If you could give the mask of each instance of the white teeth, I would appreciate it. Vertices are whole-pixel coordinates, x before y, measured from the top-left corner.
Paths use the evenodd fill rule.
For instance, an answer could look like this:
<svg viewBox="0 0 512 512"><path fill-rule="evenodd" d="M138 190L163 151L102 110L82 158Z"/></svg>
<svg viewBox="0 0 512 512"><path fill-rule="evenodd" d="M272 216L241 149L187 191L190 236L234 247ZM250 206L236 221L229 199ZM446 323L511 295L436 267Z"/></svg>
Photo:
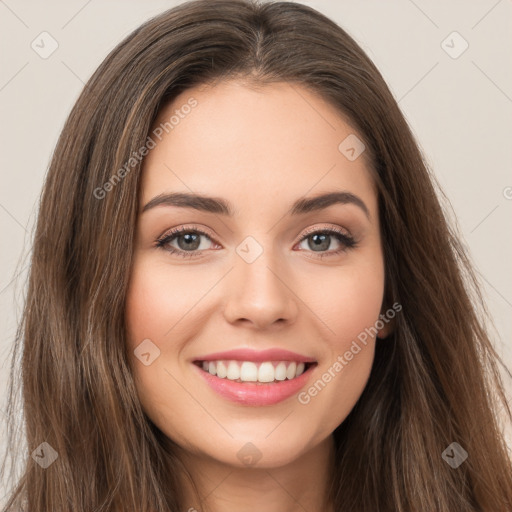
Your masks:
<svg viewBox="0 0 512 512"><path fill-rule="evenodd" d="M271 362L263 362L260 366L258 370L258 381L261 382L271 382L275 380L274 375L275 373L274 368Z"/></svg>
<svg viewBox="0 0 512 512"><path fill-rule="evenodd" d="M227 368L224 362L222 361L218 361L217 363L216 372L218 377L221 378L225 378L227 374Z"/></svg>
<svg viewBox="0 0 512 512"><path fill-rule="evenodd" d="M228 365L227 376L228 380L238 380L240 377L240 366L234 361L230 361Z"/></svg>
<svg viewBox="0 0 512 512"><path fill-rule="evenodd" d="M258 369L255 363L251 362L246 362L246 361L242 363L240 371L240 380L247 382L254 382L258 381Z"/></svg>
<svg viewBox="0 0 512 512"><path fill-rule="evenodd" d="M295 362L291 362L287 369L286 375L288 379L291 379L295 377L296 373L296 364Z"/></svg>
<svg viewBox="0 0 512 512"><path fill-rule="evenodd" d="M275 379L279 381L285 380L286 378L286 364L283 362L281 362L276 366L275 371Z"/></svg>
<svg viewBox="0 0 512 512"><path fill-rule="evenodd" d="M236 360L224 361L203 361L201 366L204 370L217 377L240 382L257 382L266 383L278 381L290 380L299 376L305 371L305 363L301 362L291 362L281 361L275 362L269 361L258 363L247 361L234 361Z"/></svg>

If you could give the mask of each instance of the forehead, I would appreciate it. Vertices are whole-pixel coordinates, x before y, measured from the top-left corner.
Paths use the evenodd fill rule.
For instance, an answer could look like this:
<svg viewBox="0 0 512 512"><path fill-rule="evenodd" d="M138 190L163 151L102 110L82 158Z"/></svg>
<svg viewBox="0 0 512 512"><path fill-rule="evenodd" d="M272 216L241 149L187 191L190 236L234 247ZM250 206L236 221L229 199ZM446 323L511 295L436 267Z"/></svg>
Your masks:
<svg viewBox="0 0 512 512"><path fill-rule="evenodd" d="M296 84L276 83L255 88L234 81L220 83L213 87L202 85L184 91L160 112L152 128L152 133L159 129L159 138L153 135L156 145L146 156L143 167L141 202L145 203L153 197L163 192L192 192L227 198L238 209L257 208L275 203L290 204L299 197L334 190L347 190L363 198L370 210L376 207L375 190L364 151L356 160L347 158L344 141L356 141L361 138L334 107L309 90Z"/></svg>

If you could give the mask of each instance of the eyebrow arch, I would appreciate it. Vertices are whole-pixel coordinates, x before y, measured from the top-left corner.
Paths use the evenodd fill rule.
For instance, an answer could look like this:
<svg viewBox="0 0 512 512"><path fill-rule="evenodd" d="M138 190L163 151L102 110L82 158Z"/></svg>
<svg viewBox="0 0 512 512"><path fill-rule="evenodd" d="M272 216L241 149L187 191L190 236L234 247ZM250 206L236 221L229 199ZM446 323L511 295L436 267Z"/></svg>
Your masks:
<svg viewBox="0 0 512 512"><path fill-rule="evenodd" d="M158 206L173 206L193 209L210 213L226 215L230 217L234 217L234 210L231 203L221 198L211 197L195 194L181 192L179 193L166 193L157 195L144 206L141 213L143 213ZM368 208L361 198L349 192L343 191L338 191L318 195L310 198L301 198L294 202L286 214L294 216L324 209L335 204L353 204L360 208L365 214L368 219L370 219L370 214Z"/></svg>

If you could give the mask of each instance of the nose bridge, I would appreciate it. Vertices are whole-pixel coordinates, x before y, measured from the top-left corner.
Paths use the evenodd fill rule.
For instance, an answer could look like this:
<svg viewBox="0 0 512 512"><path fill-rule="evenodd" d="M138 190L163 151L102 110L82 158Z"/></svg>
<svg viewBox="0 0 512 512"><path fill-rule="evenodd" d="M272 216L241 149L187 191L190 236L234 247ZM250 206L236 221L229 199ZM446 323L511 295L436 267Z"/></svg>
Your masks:
<svg viewBox="0 0 512 512"><path fill-rule="evenodd" d="M242 318L251 321L259 326L271 323L280 319L291 320L296 313L297 307L294 296L286 284L286 277L283 273L283 266L279 261L279 255L275 253L271 245L271 237L260 237L261 242L254 237L248 236L237 246L233 272L231 276L225 313L230 321L235 321Z"/></svg>
<svg viewBox="0 0 512 512"><path fill-rule="evenodd" d="M281 265L278 264L278 256L275 252L271 244L271 237L265 237L259 236L261 242L252 236L248 236L237 246L236 250L237 256L235 266L235 274L239 277L240 281L244 286L238 287L245 293L256 297L262 294L267 295L283 294L283 285L281 281L278 277Z"/></svg>

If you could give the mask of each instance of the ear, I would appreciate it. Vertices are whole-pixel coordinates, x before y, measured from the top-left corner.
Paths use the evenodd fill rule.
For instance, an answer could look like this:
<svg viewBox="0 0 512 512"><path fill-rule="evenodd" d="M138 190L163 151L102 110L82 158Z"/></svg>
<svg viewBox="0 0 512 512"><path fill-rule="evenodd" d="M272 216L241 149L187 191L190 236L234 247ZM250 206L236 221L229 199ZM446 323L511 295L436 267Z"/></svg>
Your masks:
<svg viewBox="0 0 512 512"><path fill-rule="evenodd" d="M402 305L396 299L396 295L390 282L386 278L386 280L379 318L375 325L378 330L377 335L377 339L384 339L393 334L396 328L396 317L402 309Z"/></svg>
<svg viewBox="0 0 512 512"><path fill-rule="evenodd" d="M384 339L394 332L395 327L395 323L394 319L388 320L387 324L385 321L385 315L382 315L378 318L384 318L383 323L384 323L384 327L378 331L377 336L378 339Z"/></svg>
<svg viewBox="0 0 512 512"><path fill-rule="evenodd" d="M379 320L376 324L378 328L377 337L379 339L384 339L391 335L395 331L396 325L396 311L394 307L388 308L387 309L384 305L379 316Z"/></svg>

